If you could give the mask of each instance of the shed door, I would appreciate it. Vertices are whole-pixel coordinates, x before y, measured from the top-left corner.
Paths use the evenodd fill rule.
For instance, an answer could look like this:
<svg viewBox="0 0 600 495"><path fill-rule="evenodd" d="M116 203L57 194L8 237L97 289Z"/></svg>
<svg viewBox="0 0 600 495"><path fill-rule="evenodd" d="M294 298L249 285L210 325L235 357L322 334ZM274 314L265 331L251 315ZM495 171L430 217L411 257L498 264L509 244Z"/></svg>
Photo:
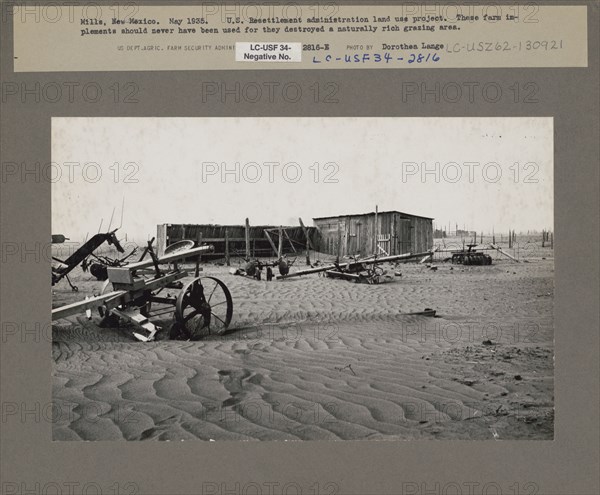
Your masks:
<svg viewBox="0 0 600 495"><path fill-rule="evenodd" d="M398 254L403 254L411 252L412 246L412 232L411 223L410 219L401 219L399 223L400 227L399 229L400 233L398 240Z"/></svg>
<svg viewBox="0 0 600 495"><path fill-rule="evenodd" d="M347 246L346 253L348 256L352 256L356 254L359 249L358 245L359 234L358 230L360 226L358 223L350 219L349 224L349 229L347 235Z"/></svg>

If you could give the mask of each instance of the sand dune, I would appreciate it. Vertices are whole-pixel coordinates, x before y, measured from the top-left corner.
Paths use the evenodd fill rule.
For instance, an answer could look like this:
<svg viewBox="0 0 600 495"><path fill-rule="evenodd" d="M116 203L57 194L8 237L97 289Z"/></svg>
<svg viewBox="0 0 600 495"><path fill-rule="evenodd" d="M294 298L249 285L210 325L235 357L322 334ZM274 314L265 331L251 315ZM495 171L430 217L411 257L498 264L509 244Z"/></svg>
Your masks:
<svg viewBox="0 0 600 495"><path fill-rule="evenodd" d="M553 261L538 258L522 264L496 259L494 266L462 268L441 263L435 272L420 264L401 265L402 276L377 286L355 284L314 275L282 281L255 281L228 274L226 267L204 264L204 275L216 275L227 283L234 298L233 331L197 342L170 341L136 342L129 328L99 328L97 318L74 317L56 322L53 328L53 397L56 407L53 435L54 440L325 440L374 439L381 440L441 438L458 439L547 439L553 437ZM100 284L81 272L75 276L81 291L72 294L66 284L54 288L56 306L79 299L98 290ZM401 314L435 308L440 318Z"/></svg>

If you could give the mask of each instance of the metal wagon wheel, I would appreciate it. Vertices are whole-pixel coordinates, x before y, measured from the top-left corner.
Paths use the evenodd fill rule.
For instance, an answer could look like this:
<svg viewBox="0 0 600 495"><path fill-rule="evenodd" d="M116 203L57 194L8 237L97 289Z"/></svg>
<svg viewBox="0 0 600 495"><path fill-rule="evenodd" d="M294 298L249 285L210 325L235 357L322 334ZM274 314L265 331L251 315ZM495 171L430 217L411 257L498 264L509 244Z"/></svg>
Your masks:
<svg viewBox="0 0 600 495"><path fill-rule="evenodd" d="M212 333L220 333L226 329L231 322L233 311L233 304L231 294L227 287L221 280L211 277L200 277L193 280L183 287L176 301L175 316L179 332L185 337L194 340L199 339Z"/></svg>

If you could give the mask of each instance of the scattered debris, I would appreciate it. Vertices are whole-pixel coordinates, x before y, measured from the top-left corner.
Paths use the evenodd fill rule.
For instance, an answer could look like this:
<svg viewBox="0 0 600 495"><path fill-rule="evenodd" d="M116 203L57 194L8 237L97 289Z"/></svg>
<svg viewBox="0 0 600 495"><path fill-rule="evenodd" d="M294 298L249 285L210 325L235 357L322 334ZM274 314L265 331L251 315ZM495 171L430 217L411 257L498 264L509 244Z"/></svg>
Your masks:
<svg viewBox="0 0 600 495"><path fill-rule="evenodd" d="M262 272L263 268L266 268L266 277L267 281L272 281L273 277L273 267L277 267L281 277L287 275L291 266L296 262L296 258L289 262L284 254L282 257L276 260L267 262L255 259L246 260L246 263L243 268L231 268L228 272L234 275L238 275L257 280L262 280Z"/></svg>
<svg viewBox="0 0 600 495"><path fill-rule="evenodd" d="M418 312L405 313L401 313L401 315L417 315L431 317L436 317L436 310L430 308L426 308L422 311Z"/></svg>
<svg viewBox="0 0 600 495"><path fill-rule="evenodd" d="M85 313L88 320L91 320L92 315L91 313L91 309L87 309ZM91 298L88 296L87 296L85 297L85 301L87 301Z"/></svg>
<svg viewBox="0 0 600 495"><path fill-rule="evenodd" d="M348 263L345 265L341 265L336 262L335 267L337 268L325 271L326 276L330 278L338 278L359 283L378 284L388 278L384 269L376 264L372 264L372 266L367 266L360 263Z"/></svg>
<svg viewBox="0 0 600 495"><path fill-rule="evenodd" d="M353 369L352 368L351 364L349 364L343 367L335 367L336 370L340 372L341 372L346 369L349 369L355 377L356 376L357 376Z"/></svg>

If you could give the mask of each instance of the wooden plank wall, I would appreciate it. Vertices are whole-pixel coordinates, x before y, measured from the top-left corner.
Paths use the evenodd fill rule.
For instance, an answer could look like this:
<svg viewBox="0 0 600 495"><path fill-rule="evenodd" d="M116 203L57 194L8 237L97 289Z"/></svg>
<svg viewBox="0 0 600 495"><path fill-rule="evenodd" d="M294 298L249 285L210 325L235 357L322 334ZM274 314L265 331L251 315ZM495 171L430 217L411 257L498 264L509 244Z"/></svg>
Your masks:
<svg viewBox="0 0 600 495"><path fill-rule="evenodd" d="M375 225L375 215L344 216L314 220L315 227L318 229L320 242L318 249L323 252L332 255L337 255L339 250L340 256L368 256L374 253L376 248L375 239L376 234L391 236L390 255L402 254L410 252L425 252L433 246L433 227L431 219L421 218L395 212L384 212L377 215L378 229Z"/></svg>
<svg viewBox="0 0 600 495"><path fill-rule="evenodd" d="M167 233L167 224L157 224L157 234L156 239L157 253L159 257L162 256L166 247Z"/></svg>
<svg viewBox="0 0 600 495"><path fill-rule="evenodd" d="M245 225L215 225L207 224L203 225L187 224L158 224L157 229L157 244L159 252L164 252L165 247L183 239L200 240L205 243L214 244L216 253L202 256L207 259L225 257L225 229L228 233L230 253L232 258L236 255L243 256L245 252ZM275 233L271 232L271 236L277 245L277 230L279 226L266 225L258 226L250 226L250 233L251 255L259 257L271 257L276 256L264 232L265 229L275 229ZM299 255L305 252L306 238L303 229L299 226L284 226L289 237L294 242L294 246ZM295 254L284 234L283 250L284 254ZM307 227L312 242L318 243L318 236L315 227Z"/></svg>

